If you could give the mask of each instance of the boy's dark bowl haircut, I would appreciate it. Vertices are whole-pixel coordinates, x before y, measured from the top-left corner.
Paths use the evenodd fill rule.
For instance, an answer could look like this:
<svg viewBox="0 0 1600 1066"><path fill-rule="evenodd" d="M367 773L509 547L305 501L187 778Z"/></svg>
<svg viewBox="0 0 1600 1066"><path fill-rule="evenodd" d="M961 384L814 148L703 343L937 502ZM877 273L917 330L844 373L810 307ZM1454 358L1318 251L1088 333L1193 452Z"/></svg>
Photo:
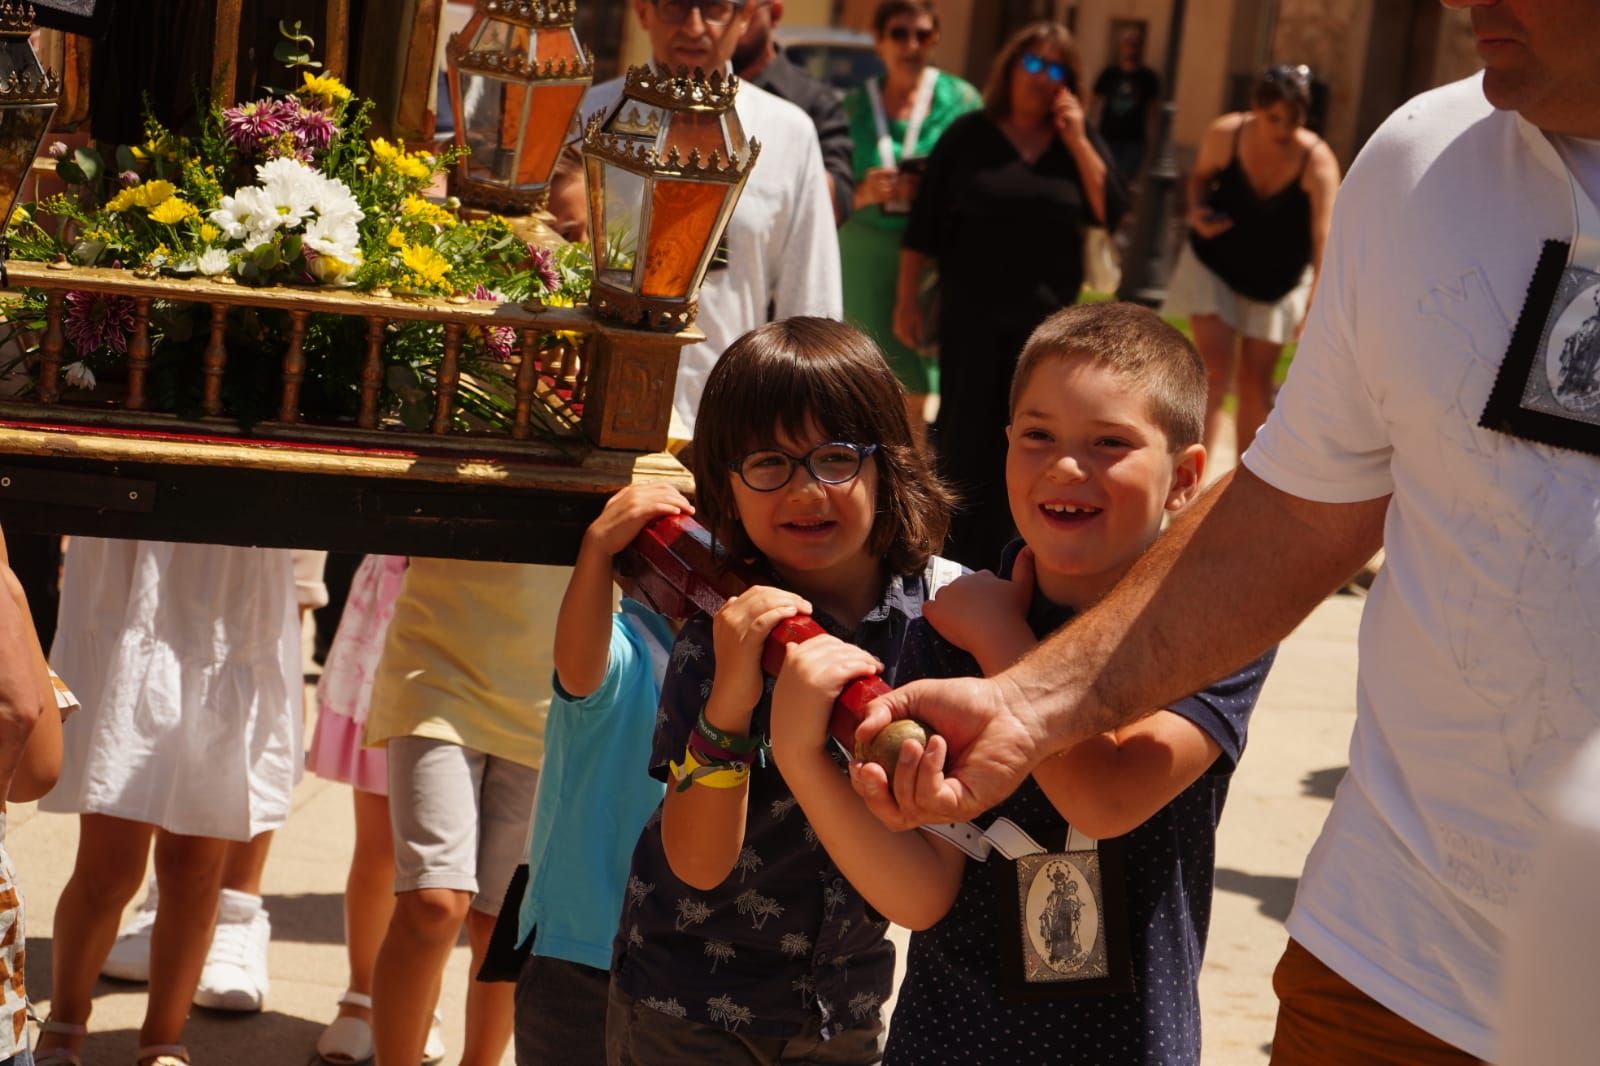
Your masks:
<svg viewBox="0 0 1600 1066"><path fill-rule="evenodd" d="M831 440L879 446L877 512L868 547L898 575L919 572L943 543L953 496L933 472L925 454L913 443L901 386L880 350L865 333L838 321L812 317L797 317L765 324L741 336L726 351L710 373L696 419L696 434L691 456L699 514L706 525L736 556L747 557L757 553L738 520L729 466L756 448L776 447L775 433L803 441L808 418Z"/></svg>
<svg viewBox="0 0 1600 1066"><path fill-rule="evenodd" d="M1036 328L1024 346L1013 376L1008 407L1012 415L1032 373L1044 359L1081 357L1135 383L1146 396L1152 418L1166 436L1170 452L1203 441L1207 387L1203 362L1185 335L1148 308L1125 302L1077 304L1054 313Z"/></svg>

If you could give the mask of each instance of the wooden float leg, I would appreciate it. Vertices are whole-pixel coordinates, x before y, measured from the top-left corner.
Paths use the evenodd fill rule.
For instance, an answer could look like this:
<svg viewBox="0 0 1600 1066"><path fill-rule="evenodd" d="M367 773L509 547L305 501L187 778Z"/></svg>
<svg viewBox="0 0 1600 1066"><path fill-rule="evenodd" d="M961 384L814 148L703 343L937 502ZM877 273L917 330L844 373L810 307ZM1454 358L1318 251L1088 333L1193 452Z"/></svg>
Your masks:
<svg viewBox="0 0 1600 1066"><path fill-rule="evenodd" d="M204 377L202 409L207 416L219 416L222 412L221 390L226 359L225 334L229 305L215 302L211 307L211 320L208 344L203 355L203 369Z"/></svg>
<svg viewBox="0 0 1600 1066"><path fill-rule="evenodd" d="M443 356L436 378L436 409L431 431L436 434L445 434L449 427L451 410L459 382L458 360L463 329L462 323L446 322L444 328L444 349Z"/></svg>
<svg viewBox="0 0 1600 1066"><path fill-rule="evenodd" d="M284 357L282 377L282 397L278 421L288 424L298 421L300 393L306 366L303 348L309 313L302 310L290 311L291 325L290 345Z"/></svg>
<svg viewBox="0 0 1600 1066"><path fill-rule="evenodd" d="M41 344L38 383L38 398L43 404L55 404L60 396L59 374L64 342L62 320L65 292L61 290L50 290L47 295L47 328Z"/></svg>

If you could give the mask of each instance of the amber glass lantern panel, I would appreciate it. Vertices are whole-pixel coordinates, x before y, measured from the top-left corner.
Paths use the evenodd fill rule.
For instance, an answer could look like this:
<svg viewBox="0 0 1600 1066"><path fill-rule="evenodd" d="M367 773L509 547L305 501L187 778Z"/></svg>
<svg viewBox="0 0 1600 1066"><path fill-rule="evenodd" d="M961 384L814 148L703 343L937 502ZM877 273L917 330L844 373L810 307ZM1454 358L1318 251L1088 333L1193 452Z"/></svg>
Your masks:
<svg viewBox="0 0 1600 1066"><path fill-rule="evenodd" d="M529 108L522 121L525 136L522 153L514 180L519 184L539 184L549 180L569 132L571 116L575 114L588 86L586 81L569 84L534 84ZM565 62L574 68L583 60L582 50L572 27L540 28L533 33L530 62L542 64ZM552 115L561 117L559 121L553 120Z"/></svg>
<svg viewBox="0 0 1600 1066"><path fill-rule="evenodd" d="M711 236L731 186L721 182L685 181L657 179L653 186L648 241L640 292L644 295L656 297L685 298L698 279L699 269L711 242Z"/></svg>
<svg viewBox="0 0 1600 1066"><path fill-rule="evenodd" d="M671 116L670 128L661 139L662 152L669 146L677 148L683 158L687 159L691 151L698 150L703 158L709 157L713 150L726 159L730 154L721 114L700 112L676 113Z"/></svg>

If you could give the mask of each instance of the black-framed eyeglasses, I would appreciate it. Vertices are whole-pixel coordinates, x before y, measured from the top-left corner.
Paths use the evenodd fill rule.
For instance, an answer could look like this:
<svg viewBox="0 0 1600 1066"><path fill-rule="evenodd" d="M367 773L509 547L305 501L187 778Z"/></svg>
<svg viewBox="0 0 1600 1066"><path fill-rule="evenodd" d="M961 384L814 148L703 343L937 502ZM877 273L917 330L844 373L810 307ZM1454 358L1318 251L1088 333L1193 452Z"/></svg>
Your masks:
<svg viewBox="0 0 1600 1066"><path fill-rule="evenodd" d="M903 25L889 27L884 34L891 40L898 44L906 44L914 38L917 44L925 45L931 42L936 36L936 30L926 27L911 27Z"/></svg>
<svg viewBox="0 0 1600 1066"><path fill-rule="evenodd" d="M745 6L744 0L652 0L661 19L668 24L677 25L686 21L692 9L699 8L701 19L709 26L724 26L730 22L740 9Z"/></svg>
<svg viewBox="0 0 1600 1066"><path fill-rule="evenodd" d="M1021 66L1026 73L1033 75L1044 73L1053 81L1060 83L1065 83L1067 78L1067 66L1062 62L1048 59L1028 51L1021 56Z"/></svg>
<svg viewBox="0 0 1600 1066"><path fill-rule="evenodd" d="M858 475L865 460L879 450L879 444L860 445L844 442L826 442L816 446L801 456L795 456L778 449L755 450L728 464L730 470L736 473L747 487L756 492L774 492L789 484L797 467L804 465L814 479L823 484L836 485L848 482Z"/></svg>

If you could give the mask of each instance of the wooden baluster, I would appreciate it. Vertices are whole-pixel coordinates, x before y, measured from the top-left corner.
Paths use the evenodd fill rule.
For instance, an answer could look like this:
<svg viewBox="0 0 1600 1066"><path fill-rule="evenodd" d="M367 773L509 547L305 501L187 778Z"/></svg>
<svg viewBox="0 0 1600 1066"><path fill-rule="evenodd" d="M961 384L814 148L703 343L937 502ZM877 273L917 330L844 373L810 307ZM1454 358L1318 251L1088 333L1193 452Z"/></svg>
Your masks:
<svg viewBox="0 0 1600 1066"><path fill-rule="evenodd" d="M586 334L582 340L573 346L576 365L572 390L572 403L580 405L586 402L589 365L587 357L590 337Z"/></svg>
<svg viewBox="0 0 1600 1066"><path fill-rule="evenodd" d="M219 416L222 412L221 394L224 369L227 356L224 337L227 323L228 304L214 302L211 306L211 320L209 340L203 356L204 389L202 407L206 416Z"/></svg>
<svg viewBox="0 0 1600 1066"><path fill-rule="evenodd" d="M290 311L291 325L290 342L284 358L282 376L282 398L278 421L288 424L297 423L300 391L305 372L305 362L303 347L309 312L301 310Z"/></svg>
<svg viewBox="0 0 1600 1066"><path fill-rule="evenodd" d="M462 323L446 322L444 328L444 353L436 378L436 409L431 431L436 434L445 434L449 428L451 408L459 382L458 360L463 329Z"/></svg>
<svg viewBox="0 0 1600 1066"><path fill-rule="evenodd" d="M61 357L64 345L62 318L65 292L61 290L50 290L47 295L47 328L41 344L37 394L41 403L52 404L58 401L60 394L59 376Z"/></svg>
<svg viewBox="0 0 1600 1066"><path fill-rule="evenodd" d="M134 333L128 348L128 387L125 405L127 410L136 411L146 410L148 399L145 392L146 378L150 356L149 327L149 312L152 301L151 297L135 297L135 324Z"/></svg>
<svg viewBox="0 0 1600 1066"><path fill-rule="evenodd" d="M382 346L386 322L382 316L368 316L367 351L361 374L361 395L358 424L363 429L374 429L377 425L377 407L380 391L383 383Z"/></svg>
<svg viewBox="0 0 1600 1066"><path fill-rule="evenodd" d="M576 388L578 375L578 344L571 341L564 341L562 345L560 363L558 375L560 381L570 387Z"/></svg>
<svg viewBox="0 0 1600 1066"><path fill-rule="evenodd" d="M530 425L532 406L534 400L538 354L538 332L532 329L524 329L521 333L520 360L515 383L515 406L512 436L514 440L527 440L531 432Z"/></svg>

